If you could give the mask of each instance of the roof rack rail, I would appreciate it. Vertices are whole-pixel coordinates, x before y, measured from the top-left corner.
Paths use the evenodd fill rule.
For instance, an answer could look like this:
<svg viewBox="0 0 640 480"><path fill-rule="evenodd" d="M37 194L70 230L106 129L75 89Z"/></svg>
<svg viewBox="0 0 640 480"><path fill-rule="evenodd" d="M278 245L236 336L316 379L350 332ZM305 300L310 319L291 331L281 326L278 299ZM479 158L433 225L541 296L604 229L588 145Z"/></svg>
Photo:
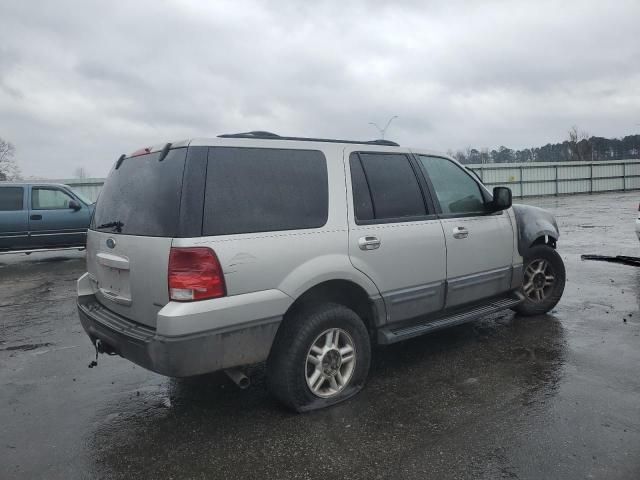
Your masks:
<svg viewBox="0 0 640 480"><path fill-rule="evenodd" d="M290 137L282 136L266 131L251 131L249 132L217 135L220 138L242 138L253 139L276 140L305 141L337 143L362 144L386 146L394 146L398 147L401 146L397 143L389 140L381 139L366 141L347 140L337 139L312 138L302 137Z"/></svg>
<svg viewBox="0 0 640 480"><path fill-rule="evenodd" d="M281 138L280 136L271 132L265 131L251 131L249 132L238 133L230 134L224 134L217 136L220 138L257 138L261 139L274 138Z"/></svg>
<svg viewBox="0 0 640 480"><path fill-rule="evenodd" d="M366 142L364 143L371 144L387 146L400 146L399 144L393 141L382 139L376 139L378 140L374 140Z"/></svg>

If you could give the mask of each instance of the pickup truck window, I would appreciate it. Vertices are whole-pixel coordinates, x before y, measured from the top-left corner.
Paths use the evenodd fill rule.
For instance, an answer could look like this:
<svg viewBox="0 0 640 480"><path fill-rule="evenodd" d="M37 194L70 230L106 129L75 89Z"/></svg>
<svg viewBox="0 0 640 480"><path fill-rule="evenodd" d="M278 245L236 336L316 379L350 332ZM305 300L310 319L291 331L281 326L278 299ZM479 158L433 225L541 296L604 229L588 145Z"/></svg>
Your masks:
<svg viewBox="0 0 640 480"><path fill-rule="evenodd" d="M484 200L479 186L468 173L451 161L444 158L420 155L419 158L427 173L432 183L443 214L480 214L486 212Z"/></svg>
<svg viewBox="0 0 640 480"><path fill-rule="evenodd" d="M23 187L0 187L0 211L18 211L23 210L23 196L24 192Z"/></svg>
<svg viewBox="0 0 640 480"><path fill-rule="evenodd" d="M73 198L61 190L53 188L34 187L31 194L32 204L32 210L44 210L65 209L69 209L69 203Z"/></svg>

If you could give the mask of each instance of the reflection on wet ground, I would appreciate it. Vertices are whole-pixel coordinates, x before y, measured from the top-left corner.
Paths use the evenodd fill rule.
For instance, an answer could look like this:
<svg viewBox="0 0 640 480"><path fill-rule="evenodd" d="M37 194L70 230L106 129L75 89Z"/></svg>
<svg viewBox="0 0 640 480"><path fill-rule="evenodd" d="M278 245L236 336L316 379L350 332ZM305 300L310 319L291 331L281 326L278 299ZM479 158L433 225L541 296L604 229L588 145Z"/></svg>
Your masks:
<svg viewBox="0 0 640 480"><path fill-rule="evenodd" d="M628 193L530 200L556 212L563 235L558 246L569 272L564 300L549 315L525 319L508 312L397 345L377 349L366 389L351 401L326 410L302 415L290 414L266 393L262 367L252 369L253 385L247 390L238 390L222 373L175 381L145 371L120 358L101 357L96 369L86 368L94 353L76 318L73 295L74 281L84 269L81 253L72 255L64 261L44 262L37 258L0 258L0 334L0 478L327 478L590 478L640 478L640 380L636 371L640 362L640 270L630 266L580 261L580 253L638 255L639 246L633 230L636 196Z"/></svg>
<svg viewBox="0 0 640 480"><path fill-rule="evenodd" d="M348 478L374 478L378 475L392 476L398 467L405 469L411 464L419 465L422 472L438 471L437 464L454 453L464 458L466 450L474 447L475 439L466 435L458 439L456 434L472 425L485 442L490 438L499 446L504 422L517 410L541 404L556 391L562 372L564 337L561 322L550 316L525 322L507 314L479 324L465 326L378 351L366 391L352 401L328 410L306 415L291 415L269 397L264 389L260 368L253 373L258 382L250 392L240 392L221 376L173 381L139 393L146 407L135 413L123 411L94 432L91 442L98 463L107 471L147 470L150 477L169 472L177 476L194 476L202 472L203 465L216 465L224 457L224 470L217 471L221 478L232 474L240 478L261 474L268 478L290 478L301 471L318 475L343 475ZM145 452L152 452L161 458L171 459L171 464L149 465ZM445 458L438 449L454 448ZM202 459L194 464L192 458Z"/></svg>

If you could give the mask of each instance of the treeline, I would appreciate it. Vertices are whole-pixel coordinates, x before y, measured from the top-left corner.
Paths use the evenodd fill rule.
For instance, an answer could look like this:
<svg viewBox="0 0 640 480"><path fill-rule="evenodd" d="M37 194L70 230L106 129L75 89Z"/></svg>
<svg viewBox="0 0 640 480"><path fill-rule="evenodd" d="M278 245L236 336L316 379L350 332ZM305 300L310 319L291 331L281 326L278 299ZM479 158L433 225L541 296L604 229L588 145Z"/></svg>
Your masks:
<svg viewBox="0 0 640 480"><path fill-rule="evenodd" d="M640 159L640 135L632 135L619 139L611 139L580 134L579 135L574 127L569 133L569 139L562 142L538 147L515 150L502 146L497 149L478 149L469 147L464 150L447 152L462 163L471 164L491 163L534 162L596 161L601 161L627 159Z"/></svg>

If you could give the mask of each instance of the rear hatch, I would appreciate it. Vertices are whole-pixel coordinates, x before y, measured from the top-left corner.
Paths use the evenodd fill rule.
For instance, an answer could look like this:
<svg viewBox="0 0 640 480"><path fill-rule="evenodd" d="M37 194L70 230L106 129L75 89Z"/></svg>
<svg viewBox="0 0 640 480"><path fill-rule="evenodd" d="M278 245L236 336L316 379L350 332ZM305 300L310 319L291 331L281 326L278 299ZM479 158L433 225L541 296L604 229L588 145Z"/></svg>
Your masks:
<svg viewBox="0 0 640 480"><path fill-rule="evenodd" d="M169 302L167 279L169 256L173 237L177 235L183 174L187 148L179 148L174 150L150 152L146 150L117 162L106 180L96 205L95 211L87 237L87 269L97 290L96 299L107 308L136 322L155 327L157 312Z"/></svg>

